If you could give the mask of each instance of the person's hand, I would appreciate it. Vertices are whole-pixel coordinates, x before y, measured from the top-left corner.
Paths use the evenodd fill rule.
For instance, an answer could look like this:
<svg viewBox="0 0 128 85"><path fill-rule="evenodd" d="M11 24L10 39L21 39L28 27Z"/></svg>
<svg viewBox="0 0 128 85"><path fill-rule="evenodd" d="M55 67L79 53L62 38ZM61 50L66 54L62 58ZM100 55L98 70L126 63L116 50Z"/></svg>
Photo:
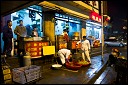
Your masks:
<svg viewBox="0 0 128 85"><path fill-rule="evenodd" d="M17 33L17 35L21 37L20 33Z"/></svg>
<svg viewBox="0 0 128 85"><path fill-rule="evenodd" d="M69 63L69 59L66 59L66 63Z"/></svg>
<svg viewBox="0 0 128 85"><path fill-rule="evenodd" d="M68 57L68 61L70 59L71 55L69 55Z"/></svg>

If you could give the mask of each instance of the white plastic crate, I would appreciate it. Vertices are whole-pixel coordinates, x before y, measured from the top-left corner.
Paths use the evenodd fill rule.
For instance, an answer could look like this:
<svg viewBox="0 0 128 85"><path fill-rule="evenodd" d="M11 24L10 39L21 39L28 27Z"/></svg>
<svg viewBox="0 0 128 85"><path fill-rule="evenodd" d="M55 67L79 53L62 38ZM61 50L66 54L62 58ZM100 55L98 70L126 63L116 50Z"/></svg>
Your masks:
<svg viewBox="0 0 128 85"><path fill-rule="evenodd" d="M18 68L14 68L12 71L13 75L13 81L21 84L24 84L39 78L41 77L41 71L40 73L41 66L31 65L32 66L27 66Z"/></svg>

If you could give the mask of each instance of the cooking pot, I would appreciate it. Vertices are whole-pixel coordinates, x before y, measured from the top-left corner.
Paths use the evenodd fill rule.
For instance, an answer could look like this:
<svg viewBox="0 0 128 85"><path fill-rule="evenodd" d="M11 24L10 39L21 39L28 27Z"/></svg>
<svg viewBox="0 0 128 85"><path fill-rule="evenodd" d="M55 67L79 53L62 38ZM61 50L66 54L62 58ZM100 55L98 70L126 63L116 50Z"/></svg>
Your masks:
<svg viewBox="0 0 128 85"><path fill-rule="evenodd" d="M52 67L52 69L59 69L63 66L60 64L53 64Z"/></svg>

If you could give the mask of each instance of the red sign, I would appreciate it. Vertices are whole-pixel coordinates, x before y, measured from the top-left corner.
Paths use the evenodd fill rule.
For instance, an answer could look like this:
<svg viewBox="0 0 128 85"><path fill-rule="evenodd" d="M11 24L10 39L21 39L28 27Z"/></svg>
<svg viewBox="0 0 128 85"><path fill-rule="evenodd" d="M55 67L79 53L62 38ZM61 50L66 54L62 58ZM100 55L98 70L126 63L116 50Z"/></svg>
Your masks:
<svg viewBox="0 0 128 85"><path fill-rule="evenodd" d="M93 21L101 22L101 16L97 13L93 11L91 11L90 15L90 19L95 20Z"/></svg>

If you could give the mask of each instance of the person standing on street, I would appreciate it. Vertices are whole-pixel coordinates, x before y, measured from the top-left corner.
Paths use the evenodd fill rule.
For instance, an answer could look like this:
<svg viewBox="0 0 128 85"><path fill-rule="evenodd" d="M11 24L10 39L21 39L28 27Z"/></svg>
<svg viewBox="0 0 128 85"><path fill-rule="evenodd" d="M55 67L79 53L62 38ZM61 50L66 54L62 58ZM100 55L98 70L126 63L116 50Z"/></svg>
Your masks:
<svg viewBox="0 0 128 85"><path fill-rule="evenodd" d="M21 20L19 21L20 25L16 26L15 30L14 28L14 32L17 36L18 46L18 54L20 65L21 66L23 66L23 55L25 55L24 43L23 38L27 36L27 30L25 26L23 26L23 20ZM22 56L21 57L21 55L22 55Z"/></svg>
<svg viewBox="0 0 128 85"><path fill-rule="evenodd" d="M81 44L82 56L83 60L85 60L85 54L86 56L88 59L88 60L90 63L91 65L91 61L89 53L90 49L90 44L89 40L86 39L86 36L83 36L83 40L82 41L78 41L76 45L77 46L80 42Z"/></svg>
<svg viewBox="0 0 128 85"><path fill-rule="evenodd" d="M13 34L11 26L12 26L12 22L13 21L9 20L7 21L7 25L3 27L3 31L2 29L3 34L4 48L4 52L3 52L7 57L11 57L12 46L12 42Z"/></svg>

